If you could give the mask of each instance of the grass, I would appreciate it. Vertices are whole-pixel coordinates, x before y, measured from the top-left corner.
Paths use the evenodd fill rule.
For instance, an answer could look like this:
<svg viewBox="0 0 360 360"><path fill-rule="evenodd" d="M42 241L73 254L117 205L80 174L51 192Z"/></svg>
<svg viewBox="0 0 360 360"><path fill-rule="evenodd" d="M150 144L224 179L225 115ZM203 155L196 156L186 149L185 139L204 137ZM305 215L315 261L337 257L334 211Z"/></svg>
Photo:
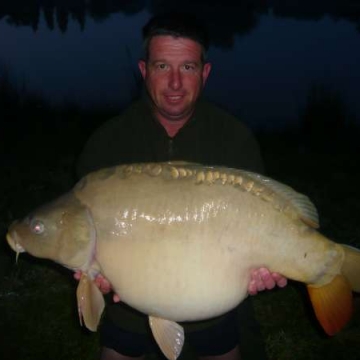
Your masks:
<svg viewBox="0 0 360 360"><path fill-rule="evenodd" d="M19 100L15 90L11 98L13 103L4 123L6 135L1 138L2 151L0 160L8 172L0 178L2 196L0 200L0 269L0 360L50 359L89 360L98 358L98 334L89 332L78 324L75 295L76 283L69 271L48 262L36 260L26 255L21 256L15 266L15 256L8 248L4 240L7 227L15 219L24 215L33 208L57 196L71 187L74 181L72 170L75 158L84 140L98 122L110 116L109 112L96 115L82 112L70 107L57 111L44 105L35 112L26 100ZM360 173L358 161L358 146L345 140L327 144L323 140L320 147L305 147L295 133L285 132L281 134L259 134L269 175L292 186L310 197L319 209L322 233L338 241L360 247L360 228L358 224L360 209ZM356 311L352 322L339 334L331 338L325 337L314 318L303 285L291 282L285 289L262 293L253 298L256 314L261 326L270 360L306 360L335 359L360 360L360 300L356 298ZM191 351L187 348L181 359L193 358ZM156 359L155 355L151 354L148 359ZM22 135L25 126L27 131L26 136Z"/></svg>
<svg viewBox="0 0 360 360"><path fill-rule="evenodd" d="M75 302L75 285L71 280L70 273L66 274L48 264L35 263L27 259L20 259L18 265L12 268L9 275L4 280L1 293L0 310L3 315L1 321L2 343L0 351L1 359L43 359L47 358L58 359L87 359L96 358L97 350L97 334L92 334L79 327L74 306Z"/></svg>
<svg viewBox="0 0 360 360"><path fill-rule="evenodd" d="M308 300L303 291L304 288L299 289L299 285L291 282L284 290L261 294L258 298L254 299L257 316L263 328L267 345L267 349L270 359L330 359L359 359L360 353L359 333L360 319L358 311L351 323L335 337L327 337L322 332L313 316Z"/></svg>

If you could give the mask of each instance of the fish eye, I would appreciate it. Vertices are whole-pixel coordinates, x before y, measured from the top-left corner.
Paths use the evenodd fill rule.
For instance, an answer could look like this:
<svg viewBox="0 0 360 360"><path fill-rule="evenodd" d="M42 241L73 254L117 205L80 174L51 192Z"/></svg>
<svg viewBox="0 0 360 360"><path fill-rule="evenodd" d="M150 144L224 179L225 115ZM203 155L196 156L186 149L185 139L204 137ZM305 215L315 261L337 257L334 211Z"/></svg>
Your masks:
<svg viewBox="0 0 360 360"><path fill-rule="evenodd" d="M31 226L31 231L36 234L42 234L44 231L45 227L42 221L34 219L35 220L31 221L30 228Z"/></svg>

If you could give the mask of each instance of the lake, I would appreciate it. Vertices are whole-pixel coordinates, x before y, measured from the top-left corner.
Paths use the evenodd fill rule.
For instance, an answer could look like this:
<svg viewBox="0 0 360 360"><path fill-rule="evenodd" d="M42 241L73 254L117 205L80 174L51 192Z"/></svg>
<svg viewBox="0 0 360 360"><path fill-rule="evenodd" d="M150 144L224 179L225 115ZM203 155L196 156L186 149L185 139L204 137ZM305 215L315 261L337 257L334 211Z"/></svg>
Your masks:
<svg viewBox="0 0 360 360"><path fill-rule="evenodd" d="M334 95L342 101L350 119L360 119L360 103L358 99L360 87L360 3L356 1L239 1L233 6L231 2L197 1L168 2L158 1L105 1L27 0L4 0L0 6L0 64L22 90L38 92L54 103L70 102L84 106L99 105L123 107L130 102L138 92L139 76L136 63L141 54L141 28L152 15L169 8L193 9L196 14L208 22L212 41L209 56L213 69L204 93L209 99L226 108L254 128L278 128L298 125L312 87L317 85L327 97Z"/></svg>

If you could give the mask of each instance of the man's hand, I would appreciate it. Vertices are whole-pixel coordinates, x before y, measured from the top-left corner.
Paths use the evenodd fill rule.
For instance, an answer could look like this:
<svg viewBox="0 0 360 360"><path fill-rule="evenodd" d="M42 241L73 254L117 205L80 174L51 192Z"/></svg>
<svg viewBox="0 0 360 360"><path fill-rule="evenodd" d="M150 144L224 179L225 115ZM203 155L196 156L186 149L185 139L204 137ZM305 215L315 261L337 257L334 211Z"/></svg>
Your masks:
<svg viewBox="0 0 360 360"><path fill-rule="evenodd" d="M95 283L103 294L107 294L111 292L112 290L110 282L104 277L100 274L98 274L95 279ZM77 271L74 273L74 277L76 280L80 280L81 276L81 272L79 271ZM120 302L120 299L119 295L115 294L113 296L113 301L116 302Z"/></svg>
<svg viewBox="0 0 360 360"><path fill-rule="evenodd" d="M268 269L264 268L260 268L252 271L250 281L248 287L248 291L250 295L256 295L260 291L262 291L266 289L270 290L277 286L281 288L285 287L287 284L287 279L281 275L277 273L271 273Z"/></svg>

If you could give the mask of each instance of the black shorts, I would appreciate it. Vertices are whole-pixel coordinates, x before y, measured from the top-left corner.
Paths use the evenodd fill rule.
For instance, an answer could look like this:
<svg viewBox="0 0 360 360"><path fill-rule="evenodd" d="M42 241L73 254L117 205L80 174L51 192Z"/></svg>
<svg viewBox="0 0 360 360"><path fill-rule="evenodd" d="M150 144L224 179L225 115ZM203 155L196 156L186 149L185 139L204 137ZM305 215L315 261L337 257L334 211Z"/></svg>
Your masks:
<svg viewBox="0 0 360 360"><path fill-rule="evenodd" d="M232 311L220 321L214 325L203 330L188 332L184 335L186 340L198 356L213 356L225 354L234 348L238 344L239 338L237 324L237 315L236 310ZM150 330L148 334L142 334L129 332L118 327L105 317L100 328L100 340L101 346L109 348L123 355L133 357L137 357L152 352L158 352L159 350Z"/></svg>

